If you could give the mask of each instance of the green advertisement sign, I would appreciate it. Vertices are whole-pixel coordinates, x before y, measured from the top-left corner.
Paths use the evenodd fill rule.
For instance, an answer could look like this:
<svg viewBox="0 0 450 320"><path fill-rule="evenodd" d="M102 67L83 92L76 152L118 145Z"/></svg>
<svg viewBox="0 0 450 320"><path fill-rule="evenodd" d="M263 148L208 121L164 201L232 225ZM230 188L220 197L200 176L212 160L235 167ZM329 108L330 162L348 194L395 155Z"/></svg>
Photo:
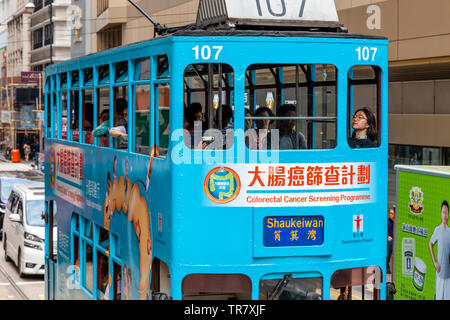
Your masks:
<svg viewBox="0 0 450 320"><path fill-rule="evenodd" d="M395 300L450 300L450 231L448 227L448 205L443 205L444 201L450 202L450 175L444 170L426 171L411 172L417 169L412 167L407 171L398 170L398 199L395 229L394 274L394 280L397 291Z"/></svg>

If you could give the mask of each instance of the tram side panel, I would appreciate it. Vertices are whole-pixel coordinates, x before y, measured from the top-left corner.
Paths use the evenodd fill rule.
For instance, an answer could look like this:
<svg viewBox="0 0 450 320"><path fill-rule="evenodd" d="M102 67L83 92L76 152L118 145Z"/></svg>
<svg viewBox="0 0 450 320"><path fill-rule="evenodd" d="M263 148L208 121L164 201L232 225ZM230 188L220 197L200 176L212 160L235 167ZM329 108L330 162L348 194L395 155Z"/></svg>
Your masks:
<svg viewBox="0 0 450 320"><path fill-rule="evenodd" d="M126 282L123 278L121 284L127 283L128 288L122 287L122 299L147 299L150 294L150 276L152 260L155 256L164 261L168 261L167 238L170 232L163 232L163 227L170 231L170 185L168 177L168 166L162 161L146 156L87 146L81 147L49 140L46 156L50 159L46 179L46 200L55 200L58 210L58 277L57 298L79 299L104 298L106 293L106 287L96 288L102 275L100 257L106 257L110 259L111 274L115 274L112 269L115 264L121 268L116 273L127 277ZM156 189L155 185L165 185Z"/></svg>

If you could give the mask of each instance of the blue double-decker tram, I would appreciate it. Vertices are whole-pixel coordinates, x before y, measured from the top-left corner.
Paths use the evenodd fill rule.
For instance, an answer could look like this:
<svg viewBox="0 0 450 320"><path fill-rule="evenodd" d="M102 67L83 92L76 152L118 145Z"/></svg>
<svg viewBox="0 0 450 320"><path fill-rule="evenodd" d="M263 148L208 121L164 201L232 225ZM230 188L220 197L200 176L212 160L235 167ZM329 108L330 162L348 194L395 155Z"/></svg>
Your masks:
<svg viewBox="0 0 450 320"><path fill-rule="evenodd" d="M53 299L385 299L387 174L388 134L388 41L384 38L350 34L338 22L334 1L257 1L201 1L196 24L174 29L159 28L161 37L53 65L46 69L45 169L46 181L46 298Z"/></svg>

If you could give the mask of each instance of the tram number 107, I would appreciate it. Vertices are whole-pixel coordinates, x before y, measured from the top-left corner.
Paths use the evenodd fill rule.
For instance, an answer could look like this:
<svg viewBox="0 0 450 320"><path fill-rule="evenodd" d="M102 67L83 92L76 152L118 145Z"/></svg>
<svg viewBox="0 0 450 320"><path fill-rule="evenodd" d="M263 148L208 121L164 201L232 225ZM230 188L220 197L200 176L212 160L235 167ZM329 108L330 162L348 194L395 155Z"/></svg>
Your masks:
<svg viewBox="0 0 450 320"><path fill-rule="evenodd" d="M356 51L358 55L358 61L367 61L372 60L370 61L375 61L375 59L378 48L374 47L371 48L367 47L358 47L356 50Z"/></svg>
<svg viewBox="0 0 450 320"><path fill-rule="evenodd" d="M212 59L216 61L219 59L223 46L210 46L206 45L201 47L198 45L192 48L195 54L195 60L199 60L200 58L204 60L208 60Z"/></svg>
<svg viewBox="0 0 450 320"><path fill-rule="evenodd" d="M286 5L285 0L266 0L267 8L269 14L275 17L283 17L285 16L287 11L286 9ZM274 12L271 3L274 1L280 2L281 6L281 12ZM299 12L299 18L303 17L305 5L307 0L301 0ZM258 15L262 17L263 13L261 4L261 0L256 0L257 9L258 11Z"/></svg>

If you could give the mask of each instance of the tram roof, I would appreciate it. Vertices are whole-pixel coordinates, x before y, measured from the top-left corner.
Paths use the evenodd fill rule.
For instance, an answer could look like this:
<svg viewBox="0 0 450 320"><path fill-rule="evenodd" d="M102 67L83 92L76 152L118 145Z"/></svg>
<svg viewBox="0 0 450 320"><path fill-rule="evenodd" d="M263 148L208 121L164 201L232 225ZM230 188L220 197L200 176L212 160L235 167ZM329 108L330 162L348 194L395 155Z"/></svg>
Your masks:
<svg viewBox="0 0 450 320"><path fill-rule="evenodd" d="M108 54L108 53L131 49L137 46L158 41L162 41L179 37L225 37L229 38L236 37L247 37L282 38L324 38L347 39L388 40L388 38L383 36L378 36L340 32L311 31L301 30L247 30L225 29L207 29L209 30L191 28L182 28L172 33L162 36L125 45L108 50L103 51L76 58L50 66L45 70L50 71L59 66L66 65L81 59L87 59L100 57Z"/></svg>

